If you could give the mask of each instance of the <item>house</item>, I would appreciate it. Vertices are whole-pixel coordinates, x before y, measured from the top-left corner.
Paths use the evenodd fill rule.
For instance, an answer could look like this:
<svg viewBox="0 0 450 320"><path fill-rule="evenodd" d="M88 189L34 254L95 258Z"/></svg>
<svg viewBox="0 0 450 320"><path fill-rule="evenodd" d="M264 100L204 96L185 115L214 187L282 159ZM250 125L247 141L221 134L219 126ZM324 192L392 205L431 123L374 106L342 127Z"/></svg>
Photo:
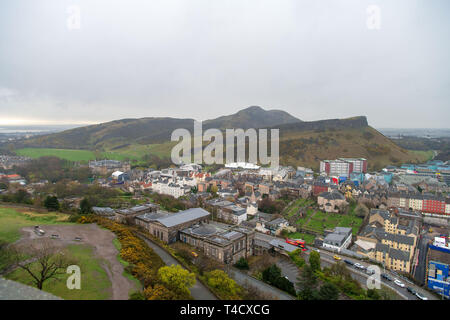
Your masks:
<svg viewBox="0 0 450 320"><path fill-rule="evenodd" d="M328 249L337 250L339 253L342 249L346 249L350 244L352 239L352 228L340 227L336 227L332 233L330 233L324 238L322 246L325 248L330 248Z"/></svg>
<svg viewBox="0 0 450 320"><path fill-rule="evenodd" d="M338 191L335 191L331 192L324 192L318 195L317 202L318 204L320 209L325 211L326 212L340 212L343 207L348 204L343 194Z"/></svg>

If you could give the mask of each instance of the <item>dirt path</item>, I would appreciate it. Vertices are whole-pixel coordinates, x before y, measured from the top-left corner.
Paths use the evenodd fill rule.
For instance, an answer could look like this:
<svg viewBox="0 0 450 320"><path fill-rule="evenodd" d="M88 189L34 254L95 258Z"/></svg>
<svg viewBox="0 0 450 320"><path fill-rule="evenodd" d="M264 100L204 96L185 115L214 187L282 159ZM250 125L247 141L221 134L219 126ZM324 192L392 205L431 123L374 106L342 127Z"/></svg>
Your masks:
<svg viewBox="0 0 450 320"><path fill-rule="evenodd" d="M118 251L113 244L113 240L116 236L108 230L102 229L95 224L87 224L85 225L41 225L40 227L46 232L44 236L39 236L35 234L34 227L27 227L20 229L23 236L16 244L25 245L33 239L49 238L53 234L59 235L59 239L53 239L55 245L63 247L72 244L81 245L79 244L89 245L94 248L94 254L102 260L102 266L105 270L111 282L112 286L111 291L113 300L128 300L130 291L137 289L134 283L123 275L124 269L123 265L117 260ZM75 237L81 237L83 241L74 241Z"/></svg>

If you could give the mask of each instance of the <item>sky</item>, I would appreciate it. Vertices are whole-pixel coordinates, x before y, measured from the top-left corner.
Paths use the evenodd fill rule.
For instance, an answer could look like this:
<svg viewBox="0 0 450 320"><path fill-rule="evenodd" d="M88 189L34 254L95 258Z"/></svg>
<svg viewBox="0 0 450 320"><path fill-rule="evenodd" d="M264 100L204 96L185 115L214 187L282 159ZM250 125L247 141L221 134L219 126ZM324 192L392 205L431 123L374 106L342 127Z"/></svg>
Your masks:
<svg viewBox="0 0 450 320"><path fill-rule="evenodd" d="M0 124L91 124L125 118L156 117L162 116L203 120L234 113L246 107L257 105L267 109L281 109L305 121L366 115L370 125L379 128L449 128L450 110L450 21L448 17L450 1L446 0L151 0L1 0L0 5Z"/></svg>

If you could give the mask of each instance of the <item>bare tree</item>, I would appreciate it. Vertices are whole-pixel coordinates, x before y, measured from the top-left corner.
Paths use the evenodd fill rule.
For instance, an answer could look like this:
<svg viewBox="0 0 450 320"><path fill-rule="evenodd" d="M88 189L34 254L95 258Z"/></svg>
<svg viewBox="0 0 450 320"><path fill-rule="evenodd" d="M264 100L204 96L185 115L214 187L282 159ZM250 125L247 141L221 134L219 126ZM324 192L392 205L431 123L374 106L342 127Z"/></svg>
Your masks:
<svg viewBox="0 0 450 320"><path fill-rule="evenodd" d="M60 248L53 246L52 245L51 241L47 240L37 241L24 248L20 249L16 248L15 261L16 265L27 272L32 278L34 283L38 289L42 290L44 282L50 279L58 279L58 276L66 273L66 268L74 263L73 259L70 258L66 252Z"/></svg>

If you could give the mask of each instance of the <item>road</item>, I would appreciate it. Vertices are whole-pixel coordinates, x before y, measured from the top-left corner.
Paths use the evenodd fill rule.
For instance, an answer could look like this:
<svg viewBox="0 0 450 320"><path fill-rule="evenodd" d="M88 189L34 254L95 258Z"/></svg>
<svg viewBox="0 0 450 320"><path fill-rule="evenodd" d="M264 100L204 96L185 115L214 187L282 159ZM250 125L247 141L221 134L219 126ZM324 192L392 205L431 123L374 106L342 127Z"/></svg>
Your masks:
<svg viewBox="0 0 450 320"><path fill-rule="evenodd" d="M402 288L396 285L391 281L381 278L381 283L385 286L393 290L401 297L406 300L418 300L418 298L407 290L406 287L411 287L422 295L427 297L430 300L437 300L436 297L427 291L414 284L409 280L401 277L395 273L387 270L381 270L381 272L389 274L392 278L396 278L405 284L405 288ZM345 259L353 262L353 263L357 262L367 268L371 264L357 259L329 252L323 249L320 249L321 262L322 266L329 266L337 262L334 258L335 255L339 257L343 260ZM364 272L362 272L354 267L346 266L351 273L352 277L365 287L367 287L367 280L369 276ZM256 233L254 237L262 241L270 241L277 238L268 234ZM282 268L283 275L286 275L290 281L296 283L296 276L290 272L288 268ZM304 253L309 257L310 249Z"/></svg>
<svg viewBox="0 0 450 320"><path fill-rule="evenodd" d="M135 234L143 240L159 255L166 265L181 265L185 269L178 261L157 244L145 237L139 234ZM217 299L206 286L197 279L196 283L190 290L192 297L196 300L217 300Z"/></svg>
<svg viewBox="0 0 450 320"><path fill-rule="evenodd" d="M245 287L249 285L255 287L262 292L274 297L280 300L295 300L295 298L284 292L259 280L256 279L246 274L241 272L234 268L229 268L228 272L229 276L235 280L238 284Z"/></svg>
<svg viewBox="0 0 450 320"><path fill-rule="evenodd" d="M418 258L418 263L415 269L414 277L419 283L423 285L425 281L426 265L426 257L428 249L428 244L427 244L429 240L427 236L427 235L422 233L420 236L418 246L419 253Z"/></svg>

